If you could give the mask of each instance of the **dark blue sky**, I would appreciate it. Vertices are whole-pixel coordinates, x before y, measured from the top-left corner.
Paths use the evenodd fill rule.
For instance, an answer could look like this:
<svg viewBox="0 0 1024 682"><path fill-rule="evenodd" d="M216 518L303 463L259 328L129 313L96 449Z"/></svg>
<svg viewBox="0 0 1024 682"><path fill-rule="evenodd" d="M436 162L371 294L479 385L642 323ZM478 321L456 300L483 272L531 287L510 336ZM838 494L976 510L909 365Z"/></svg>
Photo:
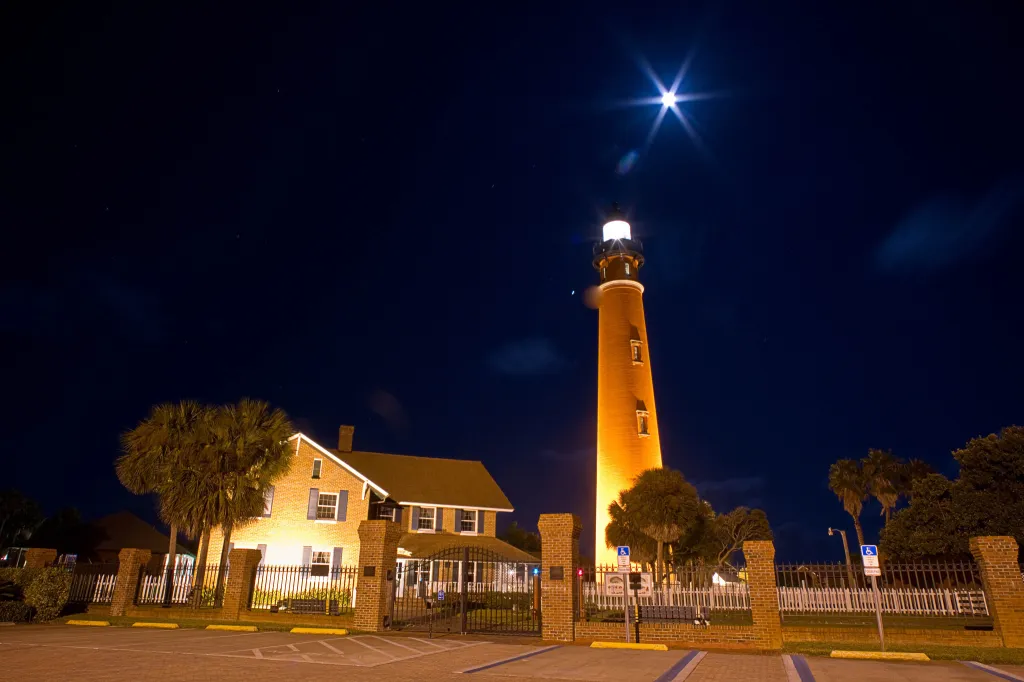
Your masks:
<svg viewBox="0 0 1024 682"><path fill-rule="evenodd" d="M384 2L356 12L337 3L197 10L141 3L38 5L1 19L0 216L6 249L0 303L4 364L3 481L39 498L49 510L70 503L92 516L128 507L152 518L152 502L123 492L112 472L119 436L159 400L264 398L284 408L304 431L330 445L340 423L355 424L356 448L484 460L518 509L512 518L532 527L541 511L575 511L592 525L597 318L579 296L596 278L589 262L601 205L623 201L647 250L645 300L665 462L699 484L719 511L743 503L767 509L783 559L840 559L841 547L824 530L850 521L825 485L828 463L882 446L954 473L950 449L1022 418L1024 143L1019 2L773 3L731 1L706 4L550 4L508 12ZM694 56L681 90L721 93L683 106L703 141L699 146L671 116L644 150L657 107L621 108L615 102L658 94L636 63L642 57L668 82L691 52ZM641 153L628 174L615 169L631 149Z"/></svg>

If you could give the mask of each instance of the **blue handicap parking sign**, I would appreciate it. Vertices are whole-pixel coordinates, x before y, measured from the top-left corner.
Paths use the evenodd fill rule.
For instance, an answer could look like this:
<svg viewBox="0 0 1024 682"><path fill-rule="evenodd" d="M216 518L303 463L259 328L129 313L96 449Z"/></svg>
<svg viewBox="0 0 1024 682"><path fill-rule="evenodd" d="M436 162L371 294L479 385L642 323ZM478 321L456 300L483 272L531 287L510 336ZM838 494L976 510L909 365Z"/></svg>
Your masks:
<svg viewBox="0 0 1024 682"><path fill-rule="evenodd" d="M437 599L442 602L445 598L445 593L443 590L439 590L437 594Z"/></svg>
<svg viewBox="0 0 1024 682"><path fill-rule="evenodd" d="M861 550L862 556L868 557L871 556L878 556L877 546L873 545L861 545Z"/></svg>
<svg viewBox="0 0 1024 682"><path fill-rule="evenodd" d="M618 556L630 556L630 550L629 546L617 546L617 552Z"/></svg>

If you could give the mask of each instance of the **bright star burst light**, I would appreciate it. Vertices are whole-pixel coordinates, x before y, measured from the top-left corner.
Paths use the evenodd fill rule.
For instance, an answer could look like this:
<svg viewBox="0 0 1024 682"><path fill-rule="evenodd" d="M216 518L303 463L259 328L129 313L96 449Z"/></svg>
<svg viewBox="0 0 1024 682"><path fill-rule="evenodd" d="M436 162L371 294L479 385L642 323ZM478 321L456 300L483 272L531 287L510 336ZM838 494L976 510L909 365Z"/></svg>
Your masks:
<svg viewBox="0 0 1024 682"><path fill-rule="evenodd" d="M694 55L692 50L681 66L670 86L666 87L647 61L642 58L637 59L641 69L660 93L657 97L644 98L628 101L629 105L660 105L660 109L653 123L645 143L645 148L649 147L661 126L669 110L680 121L690 138L700 150L705 152L703 142L686 113L678 105L688 102L714 98L714 93L696 93L681 91L684 79Z"/></svg>

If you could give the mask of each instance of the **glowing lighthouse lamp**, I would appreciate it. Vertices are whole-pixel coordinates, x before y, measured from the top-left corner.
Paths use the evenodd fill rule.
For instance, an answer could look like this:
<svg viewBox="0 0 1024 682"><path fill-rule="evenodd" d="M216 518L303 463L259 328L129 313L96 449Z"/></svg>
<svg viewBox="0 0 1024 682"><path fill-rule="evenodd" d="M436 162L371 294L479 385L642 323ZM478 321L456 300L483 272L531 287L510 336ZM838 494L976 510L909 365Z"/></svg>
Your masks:
<svg viewBox="0 0 1024 682"><path fill-rule="evenodd" d="M603 225L603 241L616 240L631 240L631 229L629 223L621 219L614 219L607 222Z"/></svg>

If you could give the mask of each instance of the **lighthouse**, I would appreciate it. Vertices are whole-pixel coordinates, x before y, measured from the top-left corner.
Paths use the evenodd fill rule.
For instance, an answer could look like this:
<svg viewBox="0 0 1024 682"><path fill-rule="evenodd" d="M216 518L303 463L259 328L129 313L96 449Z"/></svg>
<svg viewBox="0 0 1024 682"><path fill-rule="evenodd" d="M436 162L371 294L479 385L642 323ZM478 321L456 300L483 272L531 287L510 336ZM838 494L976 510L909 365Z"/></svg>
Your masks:
<svg viewBox="0 0 1024 682"><path fill-rule="evenodd" d="M599 294L598 373L595 560L597 564L615 564L616 551L606 547L605 530L610 520L608 509L621 490L630 488L635 477L644 470L663 466L653 386L651 360L643 302L644 288L639 279L639 272L644 264L643 246L632 234L631 226L618 206L613 206L603 225L601 242L594 247L593 264L600 277Z"/></svg>

